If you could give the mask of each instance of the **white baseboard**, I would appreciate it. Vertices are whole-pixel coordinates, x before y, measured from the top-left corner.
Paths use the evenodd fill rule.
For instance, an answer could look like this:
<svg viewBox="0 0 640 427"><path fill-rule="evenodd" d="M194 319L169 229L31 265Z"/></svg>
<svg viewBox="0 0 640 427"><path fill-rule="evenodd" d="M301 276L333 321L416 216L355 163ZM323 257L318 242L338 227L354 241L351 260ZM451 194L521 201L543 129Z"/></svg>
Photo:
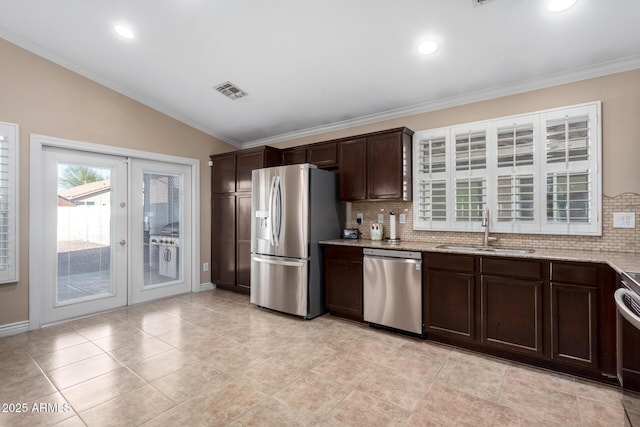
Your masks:
<svg viewBox="0 0 640 427"><path fill-rule="evenodd" d="M13 335L29 331L29 321L21 321L23 322L18 322L4 325L0 325L0 337L6 336Z"/></svg>
<svg viewBox="0 0 640 427"><path fill-rule="evenodd" d="M205 291L216 289L216 285L210 282L206 283L202 283L200 284L200 288L199 290L200 292Z"/></svg>

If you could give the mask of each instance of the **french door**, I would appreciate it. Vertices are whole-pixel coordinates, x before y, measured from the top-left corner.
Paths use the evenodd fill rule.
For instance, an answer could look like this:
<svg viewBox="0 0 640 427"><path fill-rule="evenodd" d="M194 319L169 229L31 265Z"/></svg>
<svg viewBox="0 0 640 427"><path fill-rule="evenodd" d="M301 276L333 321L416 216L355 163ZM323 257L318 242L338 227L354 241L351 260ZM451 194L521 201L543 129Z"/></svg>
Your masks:
<svg viewBox="0 0 640 427"><path fill-rule="evenodd" d="M46 283L42 289L41 312L42 325L191 291L191 217L192 211L190 166L186 165L85 152L59 148L43 147L44 164L43 181L44 206L43 266Z"/></svg>
<svg viewBox="0 0 640 427"><path fill-rule="evenodd" d="M47 281L43 289L42 312L43 323L49 323L124 306L128 303L127 272L128 268L127 227L128 208L127 187L128 183L126 158L77 152L53 148L46 148L44 170L44 206L47 213L44 219L44 234L41 241L45 255L43 268Z"/></svg>
<svg viewBox="0 0 640 427"><path fill-rule="evenodd" d="M132 224L131 243L131 259L136 268L130 268L130 303L138 303L191 291L191 270L189 260L191 260L191 191L184 191L191 188L190 168L184 165L134 159L131 163L131 181L132 203L130 211Z"/></svg>

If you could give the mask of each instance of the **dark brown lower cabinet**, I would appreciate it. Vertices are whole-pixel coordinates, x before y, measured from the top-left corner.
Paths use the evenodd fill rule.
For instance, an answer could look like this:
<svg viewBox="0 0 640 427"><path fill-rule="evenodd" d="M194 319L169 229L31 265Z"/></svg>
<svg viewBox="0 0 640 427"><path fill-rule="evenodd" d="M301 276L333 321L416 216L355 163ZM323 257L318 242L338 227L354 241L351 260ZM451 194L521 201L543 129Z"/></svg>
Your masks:
<svg viewBox="0 0 640 427"><path fill-rule="evenodd" d="M552 359L572 364L583 365L590 368L597 368L598 364L598 287L557 283L551 282L551 303L552 311L551 315L552 343Z"/></svg>
<svg viewBox="0 0 640 427"><path fill-rule="evenodd" d="M424 256L423 291L424 327L428 339L438 340L468 348L591 378L611 381L615 372L615 315L612 295L616 276L608 266L586 262L550 261L539 259L491 256L479 256L425 252ZM631 348L625 358L638 357L637 368L640 375L640 345ZM626 330L622 333L629 335L632 331Z"/></svg>
<svg viewBox="0 0 640 427"><path fill-rule="evenodd" d="M488 346L504 349L536 356L543 355L543 285L541 281L482 275L481 279L482 311L481 315L482 343Z"/></svg>
<svg viewBox="0 0 640 427"><path fill-rule="evenodd" d="M324 286L325 304L330 314L363 322L363 305L362 270L363 266L362 249L357 247L327 245L323 247L324 265Z"/></svg>
<svg viewBox="0 0 640 427"><path fill-rule="evenodd" d="M425 332L428 336L433 334L468 341L475 341L475 274L448 271L430 270L425 270L424 277L424 285L423 304Z"/></svg>

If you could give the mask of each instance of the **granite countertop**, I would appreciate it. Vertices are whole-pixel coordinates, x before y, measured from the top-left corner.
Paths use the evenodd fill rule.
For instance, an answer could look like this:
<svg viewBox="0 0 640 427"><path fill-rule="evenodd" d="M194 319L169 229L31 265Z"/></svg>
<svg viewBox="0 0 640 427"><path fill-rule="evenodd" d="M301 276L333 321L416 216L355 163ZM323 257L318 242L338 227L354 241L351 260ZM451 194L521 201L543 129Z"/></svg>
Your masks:
<svg viewBox="0 0 640 427"><path fill-rule="evenodd" d="M377 241L366 239L335 239L318 242L322 244L331 245L340 245L367 248L429 252L435 252L505 257L540 259L601 263L608 264L618 272L629 271L640 272L640 254L619 252L568 250L536 249L531 253L503 253L489 252L480 250L476 251L462 250L439 248L442 243L403 241L392 244L387 241ZM458 246L467 246L462 243Z"/></svg>

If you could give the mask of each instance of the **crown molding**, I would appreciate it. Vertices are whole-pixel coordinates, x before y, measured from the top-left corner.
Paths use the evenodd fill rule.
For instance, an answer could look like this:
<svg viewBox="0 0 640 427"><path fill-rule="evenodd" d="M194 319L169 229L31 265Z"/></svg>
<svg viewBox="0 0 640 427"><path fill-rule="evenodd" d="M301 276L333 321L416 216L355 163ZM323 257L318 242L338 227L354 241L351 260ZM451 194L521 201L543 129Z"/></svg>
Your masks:
<svg viewBox="0 0 640 427"><path fill-rule="evenodd" d="M296 139L383 121L395 119L458 106L517 94L603 76L634 70L640 68L640 54L612 61L581 68L570 71L527 80L508 85L501 86L450 97L390 110L321 126L314 127L246 142L242 144L242 148L249 148Z"/></svg>

